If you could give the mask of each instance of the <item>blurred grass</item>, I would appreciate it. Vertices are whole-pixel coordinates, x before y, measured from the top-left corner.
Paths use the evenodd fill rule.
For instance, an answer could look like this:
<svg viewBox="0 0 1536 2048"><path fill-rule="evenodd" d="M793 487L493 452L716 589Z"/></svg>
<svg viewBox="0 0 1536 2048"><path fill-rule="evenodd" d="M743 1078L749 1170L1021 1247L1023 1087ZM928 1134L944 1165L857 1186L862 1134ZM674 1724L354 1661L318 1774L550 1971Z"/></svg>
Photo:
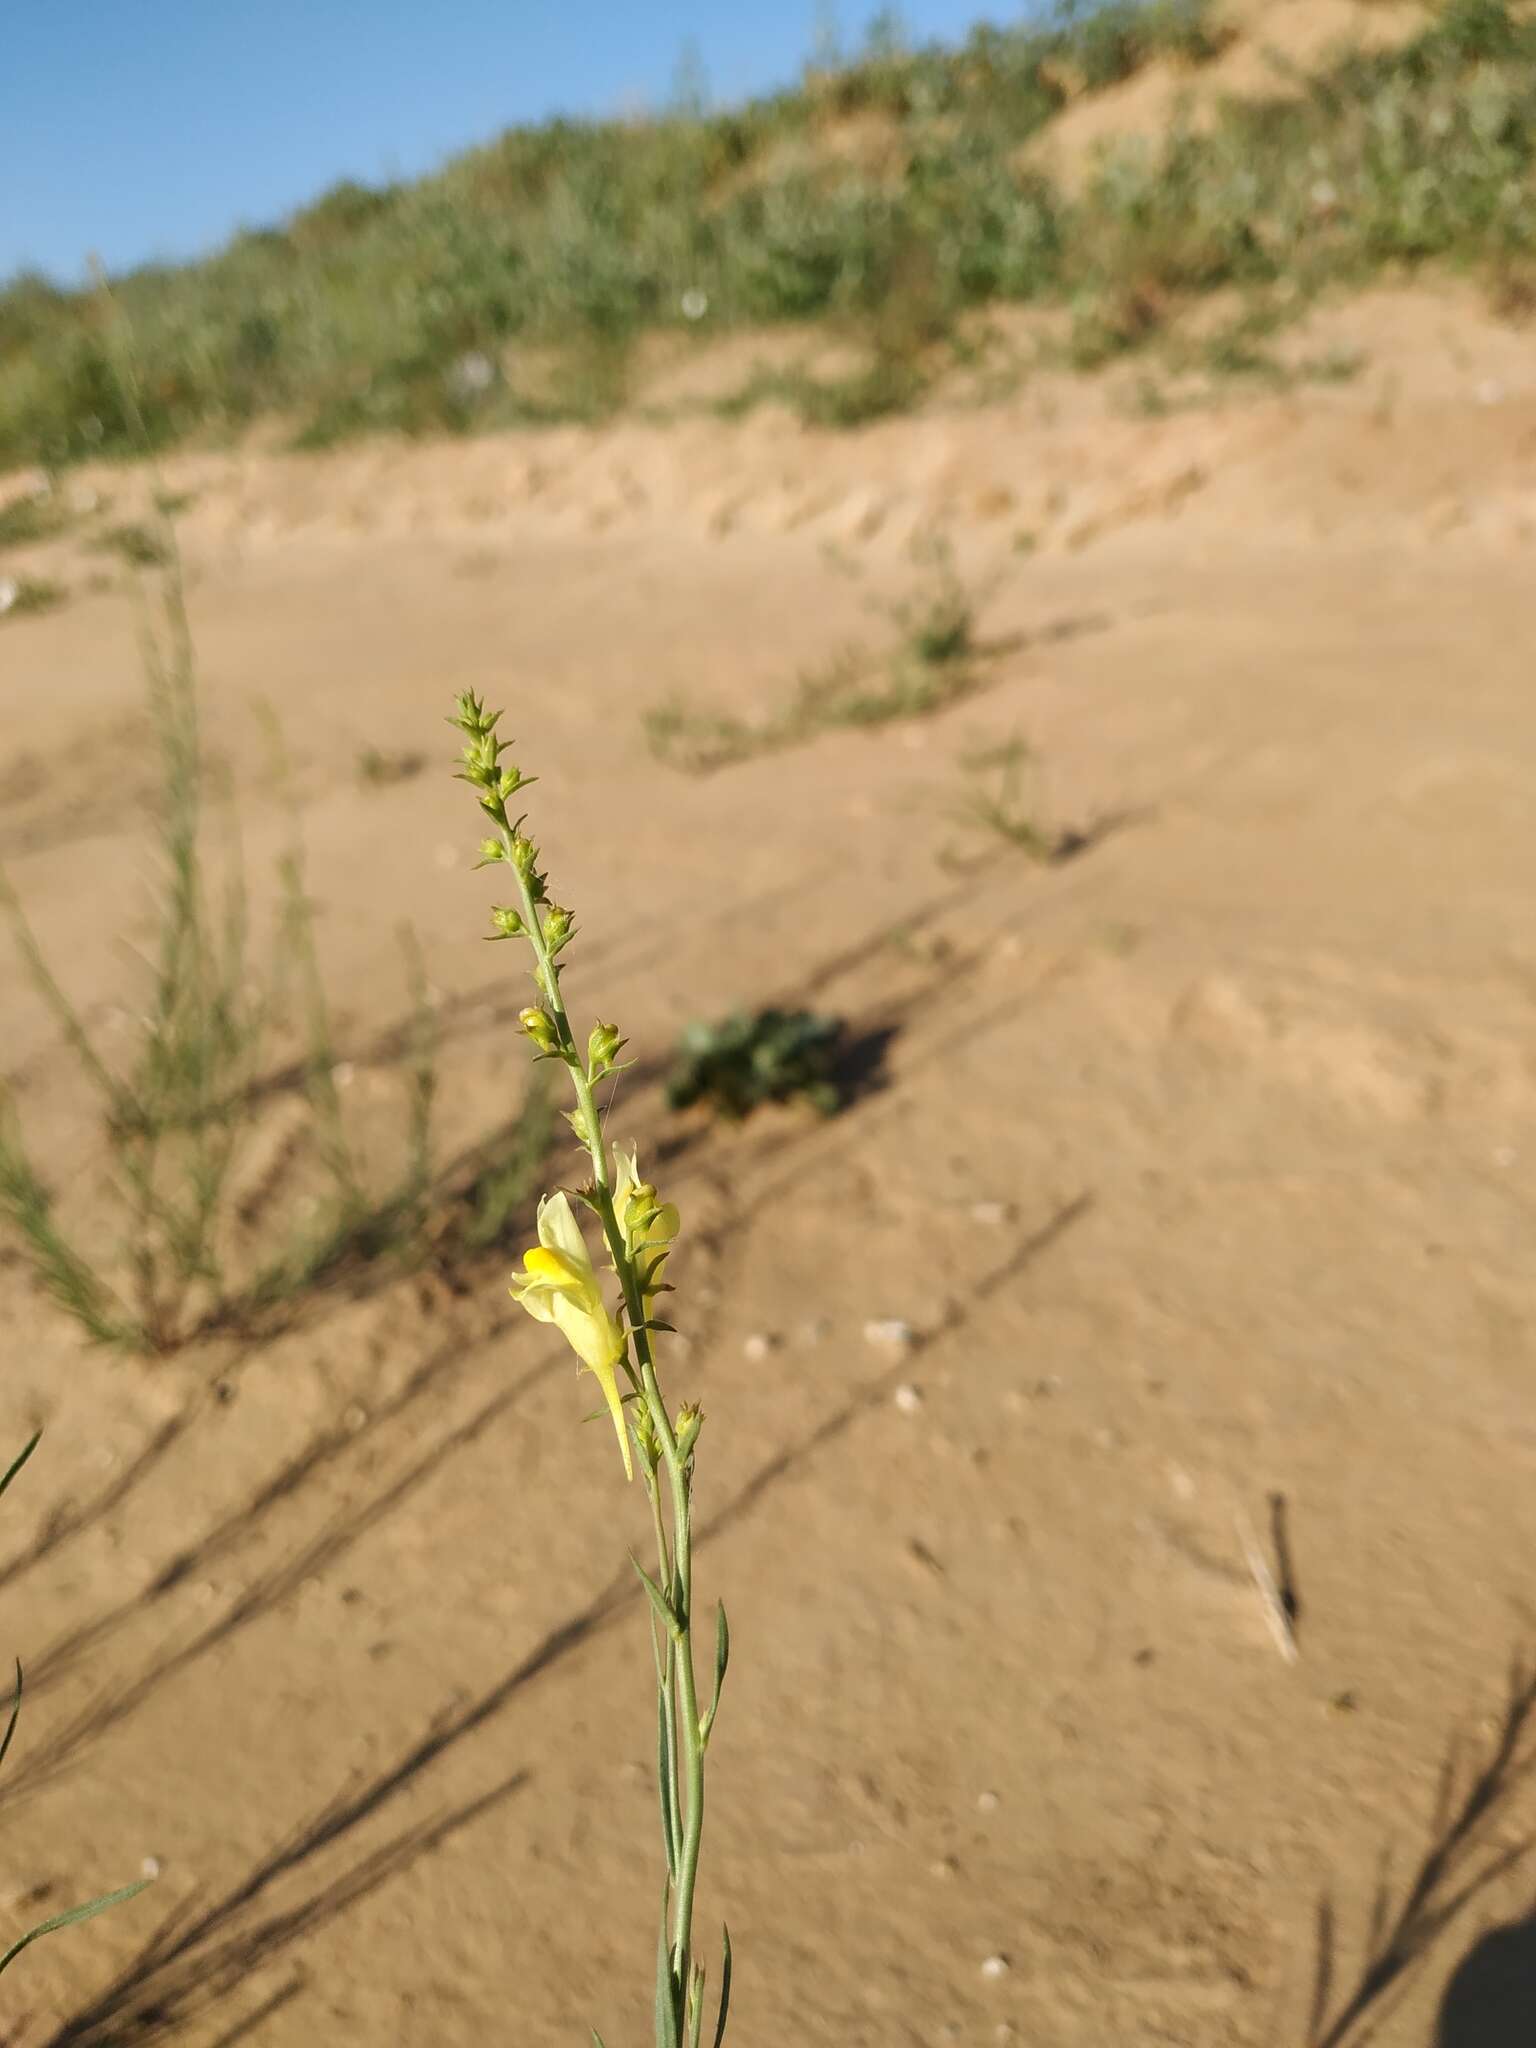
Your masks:
<svg viewBox="0 0 1536 2048"><path fill-rule="evenodd" d="M906 49L887 21L852 61L807 72L798 86L729 111L699 113L696 99L654 118L516 129L411 186L339 185L280 227L243 233L204 263L136 270L112 287L143 358L142 423L156 447L273 417L307 447L368 430L423 432L605 416L626 401L639 338L820 321L865 347L870 365L838 380L762 378L739 402L774 395L819 423L852 425L916 401L966 310L1007 301L1067 308L1075 362L1091 368L1146 345L1197 295L1235 287L1260 303L1282 282L1288 319L1322 286L1437 259L1482 268L1502 305L1524 306L1536 290L1536 21L1499 0L1449 0L1429 28L1395 49L1344 56L1290 98L1225 106L1209 127L1113 147L1070 194L1030 167L1021 152L1068 104L1160 60L1195 68L1222 48L1221 17L1201 0L1115 0L1072 7L1043 28L979 28L957 49ZM23 274L0 291L0 464L58 464L137 443L112 372L107 316L93 298Z"/></svg>

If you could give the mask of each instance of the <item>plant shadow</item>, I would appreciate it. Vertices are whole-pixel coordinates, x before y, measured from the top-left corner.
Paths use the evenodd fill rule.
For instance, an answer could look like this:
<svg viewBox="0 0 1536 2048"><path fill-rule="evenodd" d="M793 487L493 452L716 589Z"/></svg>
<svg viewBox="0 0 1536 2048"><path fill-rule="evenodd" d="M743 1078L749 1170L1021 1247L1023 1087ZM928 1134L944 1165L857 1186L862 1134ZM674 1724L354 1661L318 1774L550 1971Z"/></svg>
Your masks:
<svg viewBox="0 0 1536 2048"><path fill-rule="evenodd" d="M1318 1904L1316 1958L1306 2048L1362 2048L1375 2038L1443 1935L1472 1905L1525 1862L1536 1844L1530 1829L1510 1834L1513 1801L1536 1772L1536 1664L1517 1659L1512 1666L1497 1730L1481 1758L1468 1758L1464 1742L1453 1738L1441 1766L1427 1847L1404 1883L1394 1882L1390 1849L1383 1850L1371 1906L1362 1961L1348 1988L1336 1993L1339 1935L1335 1899L1326 1893ZM1434 2048L1504 2048L1536 2042L1536 1927L1527 1922L1478 1943L1454 1977L1442 2008ZM1508 2030L1521 2011L1525 2017L1518 2033Z"/></svg>
<svg viewBox="0 0 1536 2048"><path fill-rule="evenodd" d="M1535 1911L1522 1920L1494 1929L1475 1944L1451 1978L1437 2020L1432 2048L1527 2048L1536 2036L1536 1915Z"/></svg>

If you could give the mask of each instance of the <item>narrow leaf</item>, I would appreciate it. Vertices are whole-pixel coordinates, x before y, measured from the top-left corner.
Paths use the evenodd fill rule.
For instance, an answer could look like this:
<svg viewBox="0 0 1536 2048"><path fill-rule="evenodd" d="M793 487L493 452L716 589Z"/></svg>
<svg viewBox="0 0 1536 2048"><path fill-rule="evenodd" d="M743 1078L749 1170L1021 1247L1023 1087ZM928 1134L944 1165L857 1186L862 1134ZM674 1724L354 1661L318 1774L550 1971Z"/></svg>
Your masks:
<svg viewBox="0 0 1536 2048"><path fill-rule="evenodd" d="M597 2030L591 2028L592 2038L596 2048L605 2048L605 2044Z"/></svg>
<svg viewBox="0 0 1536 2048"><path fill-rule="evenodd" d="M33 1453L40 1441L42 1433L40 1429L33 1436L0 1479L0 1496L4 1493Z"/></svg>
<svg viewBox="0 0 1536 2048"><path fill-rule="evenodd" d="M680 2048L676 1993L667 1938L667 1892L664 1888L658 1947L655 2010L656 2048Z"/></svg>
<svg viewBox="0 0 1536 2048"><path fill-rule="evenodd" d="M0 1972L4 1971L23 1950L42 1937L53 1932L84 1921L113 1906L129 1899L144 1889L151 1880L143 1879L130 1885L59 1914L39 1924L22 1937L0 1956Z"/></svg>
<svg viewBox="0 0 1536 2048"><path fill-rule="evenodd" d="M631 1561L648 1594L657 1613L668 1632L674 1639L681 1640L682 1626L676 1611L659 1585L631 1553Z"/></svg>
<svg viewBox="0 0 1536 2048"><path fill-rule="evenodd" d="M732 1952L728 1926L723 1926L723 1957L719 2011L714 2039L713 2048L720 2048L726 2032L732 1977Z"/></svg>
<svg viewBox="0 0 1536 2048"><path fill-rule="evenodd" d="M675 1734L668 1695L658 1687L658 1778L665 1850L670 1878L676 1881L679 1846L674 1832L671 1794L674 1768L672 1751Z"/></svg>
<svg viewBox="0 0 1536 2048"><path fill-rule="evenodd" d="M726 1614L722 1601L717 1607L715 1695L717 1702L729 1661L729 1632Z"/></svg>
<svg viewBox="0 0 1536 2048"><path fill-rule="evenodd" d="M23 1685L22 1667L18 1659L16 1666L16 1683L10 1715L3 1739L0 1739L0 1764L2 1764L13 1737L19 1716Z"/></svg>
<svg viewBox="0 0 1536 2048"><path fill-rule="evenodd" d="M690 1993L690 2007L688 2037L688 2048L700 2048L704 2001L705 1973L702 1967L696 1966L693 1972Z"/></svg>

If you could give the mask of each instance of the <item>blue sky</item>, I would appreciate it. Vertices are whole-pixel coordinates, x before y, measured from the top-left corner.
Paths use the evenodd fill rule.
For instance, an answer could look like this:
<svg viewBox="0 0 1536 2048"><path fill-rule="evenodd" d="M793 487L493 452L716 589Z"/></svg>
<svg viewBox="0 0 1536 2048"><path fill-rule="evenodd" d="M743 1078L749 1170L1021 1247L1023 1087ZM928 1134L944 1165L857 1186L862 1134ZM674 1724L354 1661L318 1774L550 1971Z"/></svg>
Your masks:
<svg viewBox="0 0 1536 2048"><path fill-rule="evenodd" d="M414 175L507 126L559 112L602 115L667 101L684 49L697 49L713 100L729 101L792 79L829 14L850 43L864 31L870 0L827 8L812 0L446 0L15 0L7 21L0 85L0 279L29 264L72 283L95 252L111 269L208 250L238 226L272 223L345 175L370 182ZM954 37L989 10L977 0L908 0L900 13L913 38ZM1005 1L989 18L1015 19L1019 0Z"/></svg>

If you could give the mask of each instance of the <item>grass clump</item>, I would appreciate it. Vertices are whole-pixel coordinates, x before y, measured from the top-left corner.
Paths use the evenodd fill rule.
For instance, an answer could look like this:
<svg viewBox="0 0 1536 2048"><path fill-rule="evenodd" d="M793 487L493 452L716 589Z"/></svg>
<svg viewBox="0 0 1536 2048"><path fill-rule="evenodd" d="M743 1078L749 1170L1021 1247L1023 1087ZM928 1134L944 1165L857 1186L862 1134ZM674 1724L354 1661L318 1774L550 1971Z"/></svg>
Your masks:
<svg viewBox="0 0 1536 2048"><path fill-rule="evenodd" d="M839 1020L803 1010L767 1008L754 1013L737 1013L711 1024L691 1023L682 1034L666 1090L668 1105L677 1111L702 1104L727 1121L740 1121L761 1105L802 1099L824 1115L839 1109L843 1098L835 1077L843 1028Z"/></svg>

